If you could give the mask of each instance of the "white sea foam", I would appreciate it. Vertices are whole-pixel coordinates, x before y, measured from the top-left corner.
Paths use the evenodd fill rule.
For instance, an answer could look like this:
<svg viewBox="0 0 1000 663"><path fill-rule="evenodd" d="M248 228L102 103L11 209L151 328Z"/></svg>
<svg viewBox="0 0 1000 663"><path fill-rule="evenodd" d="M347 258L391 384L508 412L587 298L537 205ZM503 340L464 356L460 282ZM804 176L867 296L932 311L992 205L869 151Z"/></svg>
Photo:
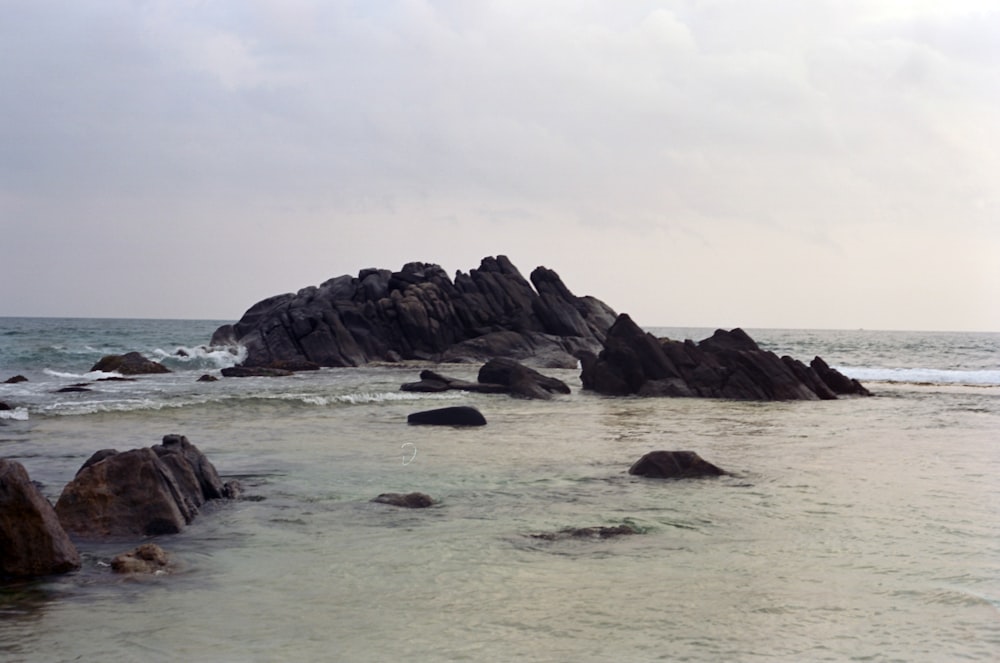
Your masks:
<svg viewBox="0 0 1000 663"><path fill-rule="evenodd" d="M10 410L0 410L0 420L8 420L27 421L29 418L29 413L27 409L23 407L16 407Z"/></svg>
<svg viewBox="0 0 1000 663"><path fill-rule="evenodd" d="M120 373L114 372L92 371L84 373L76 373L52 370L54 369L44 368L43 373L53 377L80 380L98 380L106 378L119 378L124 376Z"/></svg>
<svg viewBox="0 0 1000 663"><path fill-rule="evenodd" d="M1000 386L1000 370L948 370L924 368L890 368L848 367L844 366L837 369L849 377L856 379L862 382L891 382L917 384L946 384L988 386Z"/></svg>
<svg viewBox="0 0 1000 663"><path fill-rule="evenodd" d="M197 347L180 347L171 353L157 347L153 353L161 363L169 363L179 368L199 369L206 368L215 368L219 369L234 366L242 363L247 358L247 351L245 347L195 346Z"/></svg>

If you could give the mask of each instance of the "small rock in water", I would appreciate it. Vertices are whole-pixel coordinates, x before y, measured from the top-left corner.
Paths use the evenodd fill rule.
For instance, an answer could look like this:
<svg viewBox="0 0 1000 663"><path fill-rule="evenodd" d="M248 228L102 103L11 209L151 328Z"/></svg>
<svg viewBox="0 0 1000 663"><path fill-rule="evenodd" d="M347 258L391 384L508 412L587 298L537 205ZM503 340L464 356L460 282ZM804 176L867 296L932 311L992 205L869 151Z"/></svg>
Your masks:
<svg viewBox="0 0 1000 663"><path fill-rule="evenodd" d="M198 378L197 382L213 382L218 381L218 377L208 374L204 374Z"/></svg>
<svg viewBox="0 0 1000 663"><path fill-rule="evenodd" d="M633 464L628 470L629 474L655 478L688 478L725 475L727 472L703 459L696 453L692 451L673 451L660 450L647 453Z"/></svg>
<svg viewBox="0 0 1000 663"><path fill-rule="evenodd" d="M26 377L22 375L16 375L4 381L5 384L14 384L29 381Z"/></svg>
<svg viewBox="0 0 1000 663"><path fill-rule="evenodd" d="M529 535L534 538L550 541L570 538L585 539L604 539L642 533L639 529L631 525L622 524L615 526L604 526L573 528L567 528L554 532L547 532Z"/></svg>
<svg viewBox="0 0 1000 663"><path fill-rule="evenodd" d="M170 559L166 552L156 544L147 543L139 546L133 550L114 557L111 562L111 568L118 573L143 574L156 574L169 571Z"/></svg>
<svg viewBox="0 0 1000 663"><path fill-rule="evenodd" d="M424 508L432 506L434 502L432 498L424 493L416 492L406 494L396 493L384 493L371 500L373 502L408 508Z"/></svg>

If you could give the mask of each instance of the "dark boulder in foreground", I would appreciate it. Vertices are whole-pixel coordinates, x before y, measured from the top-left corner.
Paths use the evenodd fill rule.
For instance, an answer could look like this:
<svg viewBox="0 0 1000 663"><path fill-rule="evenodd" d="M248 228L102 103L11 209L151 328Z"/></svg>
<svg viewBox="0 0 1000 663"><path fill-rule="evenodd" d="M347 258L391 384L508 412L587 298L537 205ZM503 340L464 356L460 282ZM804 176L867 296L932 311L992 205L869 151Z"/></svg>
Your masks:
<svg viewBox="0 0 1000 663"><path fill-rule="evenodd" d="M429 496L423 493L417 492L406 493L408 494L394 493L384 493L371 500L372 502L405 508L426 508L434 505L434 500Z"/></svg>
<svg viewBox="0 0 1000 663"><path fill-rule="evenodd" d="M496 356L531 360L542 365L575 367L580 351L599 351L605 334L614 320L614 311L595 298L574 296L554 271L539 266L530 274L530 284L505 256L483 258L478 269L457 273L453 282L439 265L417 262L408 263L398 272L382 269L365 269L355 277L344 275L292 293L267 298L248 309L239 322L219 328L212 337L212 345L243 345L247 351L246 366L271 366L281 362L310 362L327 367L358 366L377 361L423 360L438 361L483 361Z"/></svg>
<svg viewBox="0 0 1000 663"><path fill-rule="evenodd" d="M509 358L495 358L486 363L479 371L478 382L470 382L442 375L430 370L425 370L420 373L420 382L403 384L400 389L404 391L437 393L449 390L459 390L477 393L505 393L517 397L531 399L550 399L553 393L569 394L571 389L560 380L546 376Z"/></svg>
<svg viewBox="0 0 1000 663"><path fill-rule="evenodd" d="M475 408L468 406L455 406L419 412L410 414L407 419L407 423L413 425L473 426L483 426L487 424L485 417Z"/></svg>
<svg viewBox="0 0 1000 663"><path fill-rule="evenodd" d="M90 371L115 372L125 375L154 374L172 372L168 368L157 362L146 358L138 352L130 352L123 355L106 355L91 367Z"/></svg>
<svg viewBox="0 0 1000 663"><path fill-rule="evenodd" d="M703 459L696 453L692 451L670 451L660 450L647 453L634 463L628 470L629 474L653 478L690 478L725 475L729 473Z"/></svg>
<svg viewBox="0 0 1000 663"><path fill-rule="evenodd" d="M212 464L186 437L179 435L166 435L161 445L121 452L111 449L98 451L87 460L70 483L64 488L55 508L63 527L72 534L85 538L124 537L176 533L193 520L201 506L208 500L238 496L239 488L235 482L223 484Z"/></svg>
<svg viewBox="0 0 1000 663"><path fill-rule="evenodd" d="M762 350L741 328L730 331L717 330L713 336L700 342L659 339L641 329L626 314L619 316L609 331L600 355L583 357L581 379L584 388L608 395L622 395L722 398L740 400L801 400L834 399L841 395L871 395L863 386L829 367L817 357L810 367L788 356L778 358L773 352Z"/></svg>
<svg viewBox="0 0 1000 663"><path fill-rule="evenodd" d="M0 576L23 578L70 572L81 568L81 560L78 551L61 525L51 504L31 481L25 468L18 462L0 458Z"/></svg>

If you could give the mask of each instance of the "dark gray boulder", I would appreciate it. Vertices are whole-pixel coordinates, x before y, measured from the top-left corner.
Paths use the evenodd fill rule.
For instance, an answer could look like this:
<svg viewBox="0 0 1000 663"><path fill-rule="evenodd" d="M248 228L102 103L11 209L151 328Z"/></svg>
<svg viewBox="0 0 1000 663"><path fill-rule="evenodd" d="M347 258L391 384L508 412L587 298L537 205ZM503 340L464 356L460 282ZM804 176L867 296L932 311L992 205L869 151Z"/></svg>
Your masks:
<svg viewBox="0 0 1000 663"><path fill-rule="evenodd" d="M79 553L61 524L51 504L41 493L36 485L31 481L25 468L19 462L0 458L0 577L23 578L65 573L79 569L82 565Z"/></svg>
<svg viewBox="0 0 1000 663"><path fill-rule="evenodd" d="M600 355L588 354L581 358L583 388L608 395L622 395L719 398L741 400L804 400L833 399L840 395L871 395L860 384L847 378L818 359L810 366L789 357L779 357L772 352L763 350L741 328L730 331L717 330L713 336L700 342L659 339L641 329L627 315L621 314L610 329Z"/></svg>
<svg viewBox="0 0 1000 663"><path fill-rule="evenodd" d="M483 426L487 424L485 417L475 408L467 406L455 406L419 412L410 414L407 419L407 423L413 425L471 426Z"/></svg>
<svg viewBox="0 0 1000 663"><path fill-rule="evenodd" d="M660 450L647 453L634 463L628 470L628 474L654 478L690 478L725 475L729 473L703 459L696 453L692 451L670 451Z"/></svg>
<svg viewBox="0 0 1000 663"><path fill-rule="evenodd" d="M530 284L505 256L483 258L478 269L457 273L453 282L439 265L418 262L408 263L398 272L378 269L362 270L357 277L343 276L291 293L268 298L252 306L237 323L220 327L212 337L212 345L243 345L248 353L244 365L265 367L287 362L311 362L321 366L357 366L376 361L422 360L439 361L484 361L496 356L538 361L545 366L575 367L579 352L598 351L615 314L610 308L595 298L573 296L555 272L541 266L532 272Z"/></svg>

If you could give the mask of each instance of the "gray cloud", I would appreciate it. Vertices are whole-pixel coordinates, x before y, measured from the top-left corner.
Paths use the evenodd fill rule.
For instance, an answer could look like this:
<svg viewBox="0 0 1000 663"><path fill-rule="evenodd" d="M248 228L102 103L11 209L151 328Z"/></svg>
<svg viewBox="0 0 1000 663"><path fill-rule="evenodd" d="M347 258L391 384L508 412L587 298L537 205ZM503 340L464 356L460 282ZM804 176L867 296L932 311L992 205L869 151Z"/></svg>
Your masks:
<svg viewBox="0 0 1000 663"><path fill-rule="evenodd" d="M500 3L412 0L366 3L296 1L89 3L9 2L0 29L0 141L0 220L5 238L0 255L5 281L25 284L0 313L233 317L259 298L369 266L396 267L409 259L435 261L452 270L474 267L482 256L505 252L525 270L542 263L559 271L572 289L600 297L646 324L1000 328L994 302L1000 290L997 200L1000 78L995 41L1000 15L988 2L956 2L924 9L901 2L612 2Z"/></svg>

